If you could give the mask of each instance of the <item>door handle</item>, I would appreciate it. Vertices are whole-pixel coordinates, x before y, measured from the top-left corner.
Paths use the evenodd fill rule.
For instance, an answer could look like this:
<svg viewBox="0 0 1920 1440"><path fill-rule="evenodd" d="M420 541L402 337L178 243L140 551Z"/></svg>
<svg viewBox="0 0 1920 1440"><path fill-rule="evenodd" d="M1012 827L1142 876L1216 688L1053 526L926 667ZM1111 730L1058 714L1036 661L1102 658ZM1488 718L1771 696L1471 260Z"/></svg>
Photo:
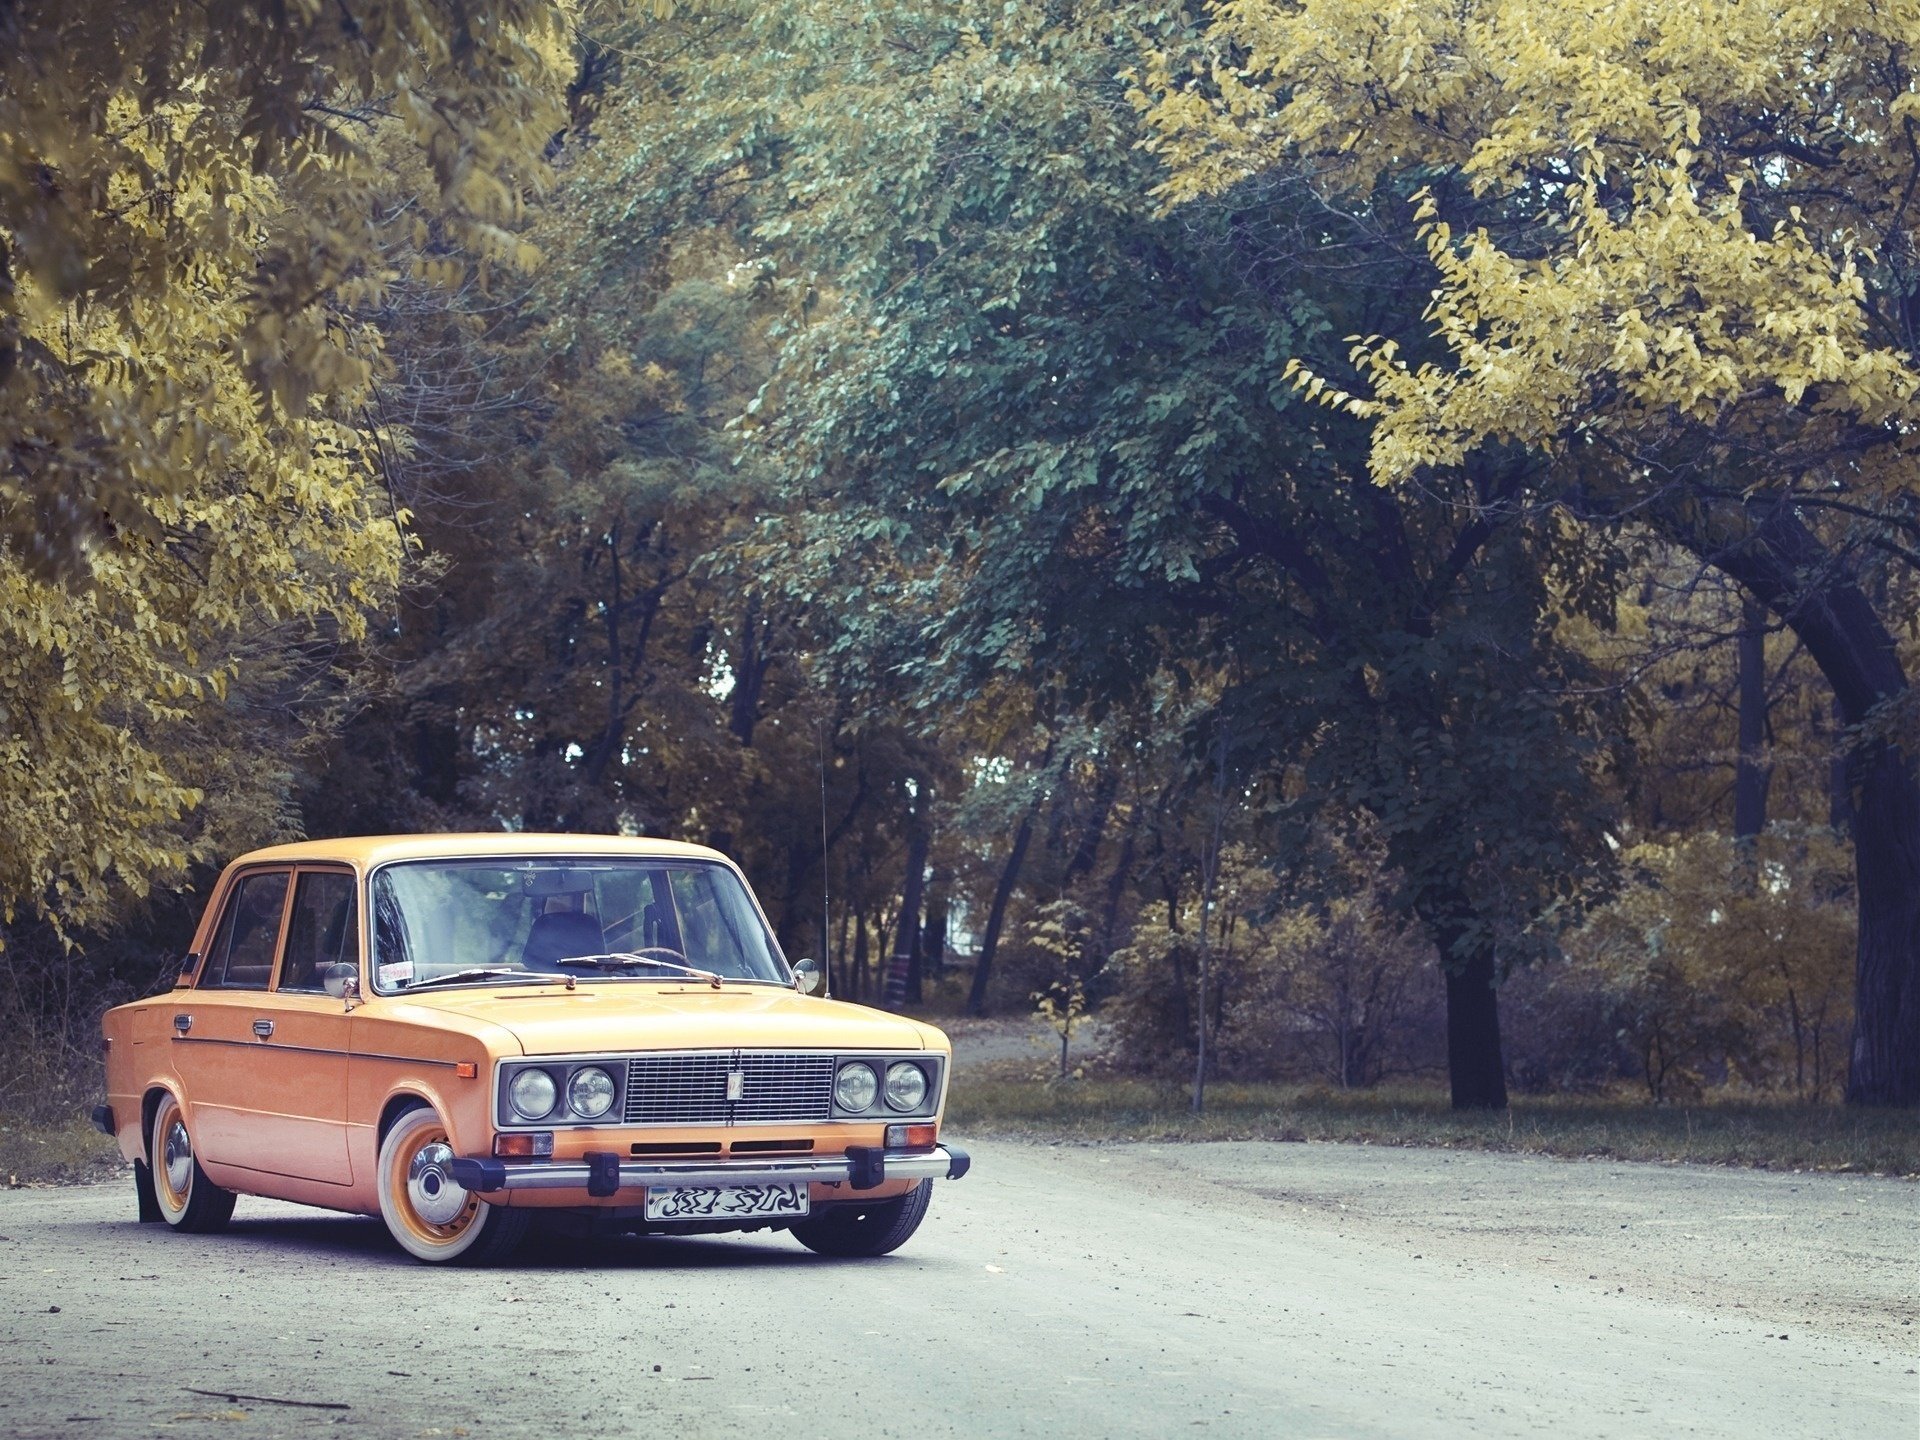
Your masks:
<svg viewBox="0 0 1920 1440"><path fill-rule="evenodd" d="M254 1034L258 1037L264 1039L270 1038L274 1031L274 1023L271 1019L259 1018L254 1020L252 1026Z"/></svg>
<svg viewBox="0 0 1920 1440"><path fill-rule="evenodd" d="M184 1036L190 1031L193 1023L193 1015L186 1013L177 1013L173 1018L173 1027L177 1035Z"/></svg>

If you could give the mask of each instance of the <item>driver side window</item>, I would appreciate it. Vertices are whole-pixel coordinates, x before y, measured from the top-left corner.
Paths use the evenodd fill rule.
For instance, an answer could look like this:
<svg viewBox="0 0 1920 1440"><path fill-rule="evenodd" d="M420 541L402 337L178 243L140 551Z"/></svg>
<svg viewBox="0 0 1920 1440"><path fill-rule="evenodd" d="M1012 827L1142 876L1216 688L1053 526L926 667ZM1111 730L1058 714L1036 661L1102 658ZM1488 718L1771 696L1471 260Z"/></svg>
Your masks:
<svg viewBox="0 0 1920 1440"><path fill-rule="evenodd" d="M323 992L328 969L339 964L358 966L356 883L354 875L345 872L305 871L298 878L279 987L280 991Z"/></svg>

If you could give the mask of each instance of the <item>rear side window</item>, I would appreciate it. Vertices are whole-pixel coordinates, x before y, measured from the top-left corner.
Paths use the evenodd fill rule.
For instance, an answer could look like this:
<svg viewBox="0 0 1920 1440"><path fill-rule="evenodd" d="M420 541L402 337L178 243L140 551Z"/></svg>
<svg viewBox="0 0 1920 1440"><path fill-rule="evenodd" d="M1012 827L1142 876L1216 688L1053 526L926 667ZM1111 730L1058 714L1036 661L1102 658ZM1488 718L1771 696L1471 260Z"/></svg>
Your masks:
<svg viewBox="0 0 1920 1440"><path fill-rule="evenodd" d="M289 880L287 871L254 873L241 879L228 903L203 972L202 987L266 990L271 975Z"/></svg>
<svg viewBox="0 0 1920 1440"><path fill-rule="evenodd" d="M284 991L322 992L328 970L338 964L358 966L356 879L351 873L310 871L298 875L281 976L277 989Z"/></svg>

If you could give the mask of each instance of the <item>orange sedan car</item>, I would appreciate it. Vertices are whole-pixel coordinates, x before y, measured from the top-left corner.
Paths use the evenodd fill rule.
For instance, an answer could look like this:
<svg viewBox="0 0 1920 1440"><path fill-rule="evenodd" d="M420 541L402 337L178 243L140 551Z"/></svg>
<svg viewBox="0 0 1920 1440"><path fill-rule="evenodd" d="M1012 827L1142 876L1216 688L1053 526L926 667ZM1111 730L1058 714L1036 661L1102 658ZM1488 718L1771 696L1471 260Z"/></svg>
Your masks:
<svg viewBox="0 0 1920 1440"><path fill-rule="evenodd" d="M818 1253L872 1257L899 1247L926 1215L933 1179L962 1177L969 1157L938 1139L951 1049L940 1030L902 1017L810 995L820 979L810 960L789 967L740 871L717 851L657 840L512 834L366 838L284 845L247 854L224 871L174 990L106 1013L107 1101L94 1115L134 1166L141 1218L200 1233L223 1228L242 1192L381 1217L403 1249L423 1261L489 1261L508 1254L537 1212L586 1231L668 1233L785 1229Z"/></svg>

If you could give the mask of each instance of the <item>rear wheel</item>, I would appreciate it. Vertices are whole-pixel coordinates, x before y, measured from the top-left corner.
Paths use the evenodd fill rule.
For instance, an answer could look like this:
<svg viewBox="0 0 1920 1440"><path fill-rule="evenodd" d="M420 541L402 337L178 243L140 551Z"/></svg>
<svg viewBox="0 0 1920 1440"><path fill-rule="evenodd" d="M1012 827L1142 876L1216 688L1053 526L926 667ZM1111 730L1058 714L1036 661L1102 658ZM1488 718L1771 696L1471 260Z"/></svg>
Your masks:
<svg viewBox="0 0 1920 1440"><path fill-rule="evenodd" d="M791 1226L794 1237L814 1252L837 1257L877 1257L895 1250L914 1234L928 1211L933 1181L924 1179L912 1190L896 1198L866 1205L846 1204L833 1205Z"/></svg>
<svg viewBox="0 0 1920 1440"><path fill-rule="evenodd" d="M233 1213L236 1195L208 1180L194 1153L183 1110L176 1097L169 1093L161 1098L155 1112L149 1138L149 1166L152 1191L161 1218L176 1230L191 1233L213 1233L225 1228Z"/></svg>
<svg viewBox="0 0 1920 1440"><path fill-rule="evenodd" d="M427 1263L487 1264L504 1259L522 1241L531 1219L528 1211L493 1206L454 1182L446 1168L454 1157L445 1125L433 1110L422 1107L407 1111L396 1120L379 1147L378 1190L382 1216L395 1240L412 1256Z"/></svg>

